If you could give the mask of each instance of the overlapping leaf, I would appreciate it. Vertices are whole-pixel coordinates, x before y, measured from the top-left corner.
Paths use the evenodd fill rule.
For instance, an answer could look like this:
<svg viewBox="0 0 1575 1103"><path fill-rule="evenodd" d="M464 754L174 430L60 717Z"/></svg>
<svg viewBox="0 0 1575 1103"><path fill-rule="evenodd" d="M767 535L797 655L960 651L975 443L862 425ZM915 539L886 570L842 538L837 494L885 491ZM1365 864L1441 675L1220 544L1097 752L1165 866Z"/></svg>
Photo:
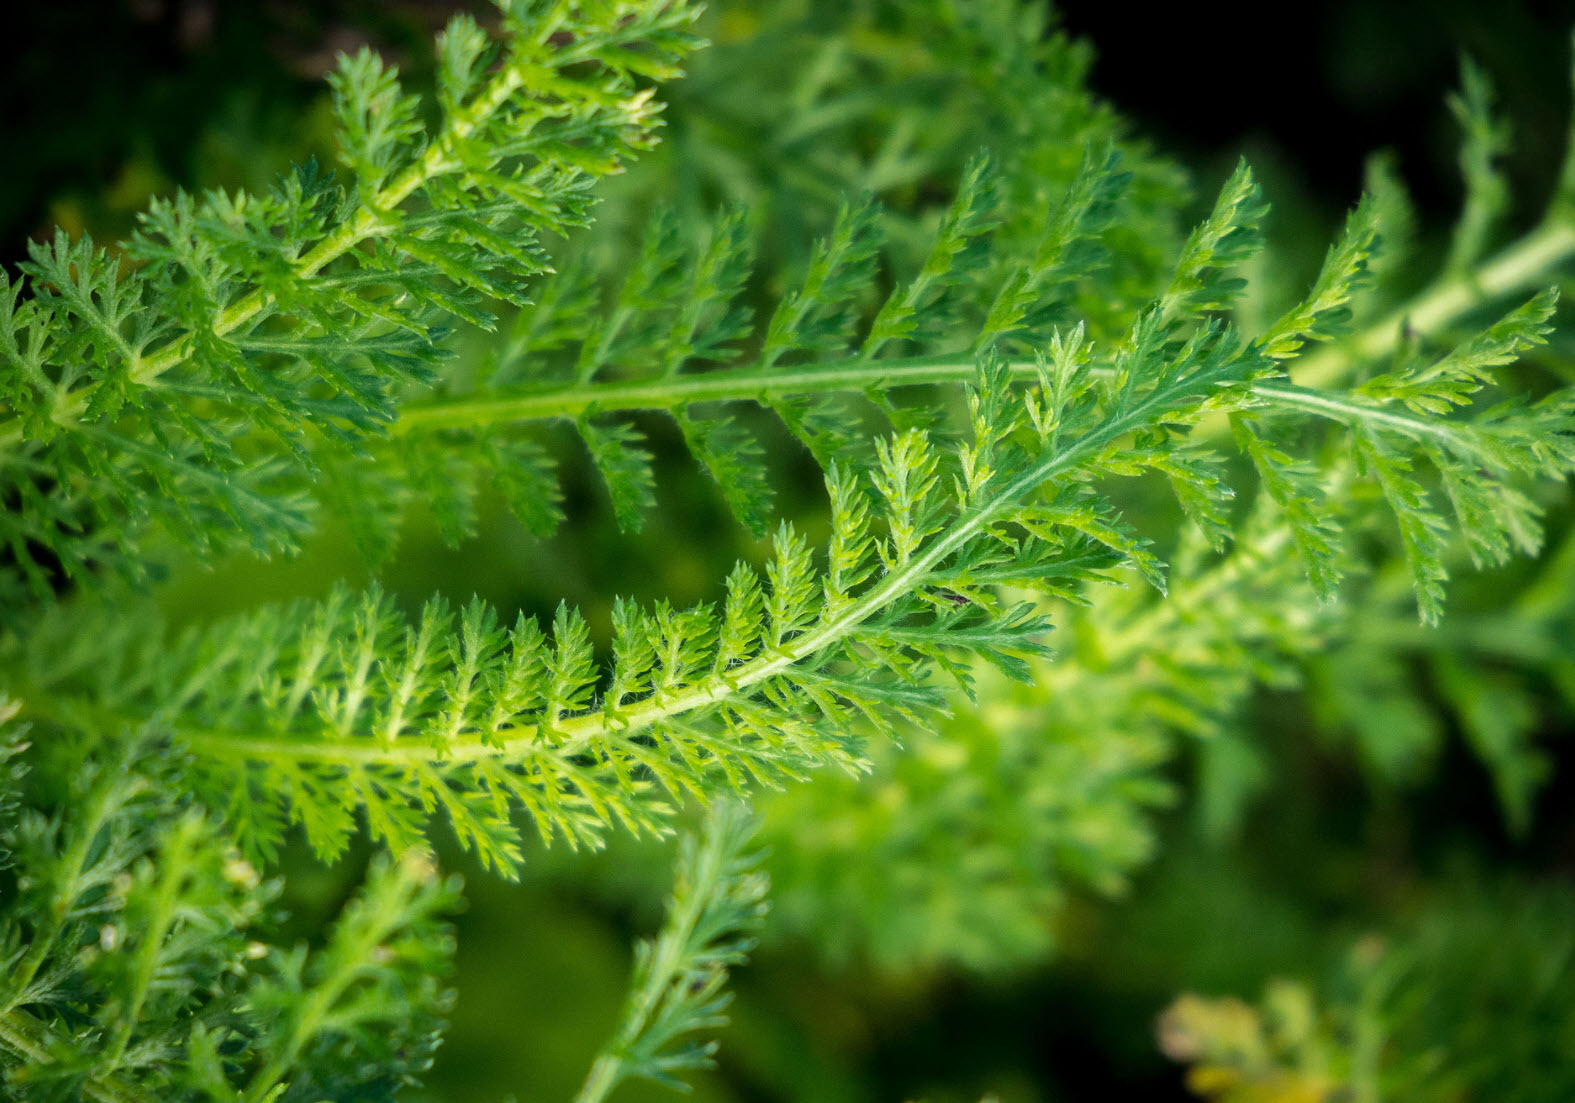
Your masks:
<svg viewBox="0 0 1575 1103"><path fill-rule="evenodd" d="M122 256L61 236L33 247L18 279L0 274L0 491L8 503L0 535L12 564L0 576L0 598L9 608L111 562L136 575L144 561L129 550L151 520L197 551L241 541L262 552L293 549L310 517L301 481L340 452L358 450L392 421L403 388L432 381L444 331L457 322L491 328L497 301L522 302L525 279L547 269L541 239L586 222L590 185L652 142L658 106L640 81L670 77L694 42L686 30L695 13L687 4L554 6L503 4L504 37L494 44L469 15L456 17L439 40L441 121L429 132L395 72L367 49L344 59L331 81L345 178L339 182L308 163L265 195L217 192L156 201Z"/></svg>

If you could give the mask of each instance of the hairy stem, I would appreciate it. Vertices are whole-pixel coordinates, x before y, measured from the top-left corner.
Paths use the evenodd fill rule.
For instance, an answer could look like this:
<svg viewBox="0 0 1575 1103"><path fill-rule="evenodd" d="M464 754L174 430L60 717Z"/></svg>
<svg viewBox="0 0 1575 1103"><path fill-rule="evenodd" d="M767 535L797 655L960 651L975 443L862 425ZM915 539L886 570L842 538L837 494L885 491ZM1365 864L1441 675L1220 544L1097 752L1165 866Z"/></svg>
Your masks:
<svg viewBox="0 0 1575 1103"><path fill-rule="evenodd" d="M978 374L976 360L968 354L950 353L875 361L858 356L818 364L766 369L752 366L652 379L555 382L524 386L489 397L460 396L415 403L403 409L389 432L398 435L560 418L573 419L589 411L676 410L697 402L760 399L926 384L968 382ZM1401 306L1347 338L1328 344L1290 363L1296 388L1264 384L1253 389L1262 396L1308 410L1317 388L1334 385L1356 363L1392 354L1406 332L1435 333L1484 303L1535 286L1552 269L1575 253L1575 228L1560 221L1544 224L1466 274L1443 277ZM1037 370L1033 360L1017 360L1008 365L1015 379L1033 380ZM1223 428L1208 421L1204 431L1211 436Z"/></svg>
<svg viewBox="0 0 1575 1103"><path fill-rule="evenodd" d="M1463 273L1444 275L1399 307L1352 336L1319 349L1294 363L1295 382L1305 387L1325 387L1338 382L1357 362L1378 359L1394 352L1407 333L1433 334L1486 302L1531 288L1546 280L1549 272L1575 254L1575 226L1565 219L1551 218L1494 256Z"/></svg>
<svg viewBox="0 0 1575 1103"><path fill-rule="evenodd" d="M679 409L692 403L862 390L869 387L969 381L977 377L977 363L970 355L953 353L873 362L857 357L823 363L776 369L725 370L654 379L542 385L522 388L494 398L465 397L416 404L405 408L389 431L397 435L450 428L472 428L518 421L575 417L589 410ZM1030 360L1011 364L1014 377L1032 379L1036 370Z"/></svg>
<svg viewBox="0 0 1575 1103"><path fill-rule="evenodd" d="M1300 410L1350 425L1365 422L1376 424L1413 437L1430 437L1443 444L1458 447L1461 442L1460 436L1449 422L1416 416L1405 412L1351 400L1342 394L1320 391L1301 386L1273 384L1254 385L1253 393L1275 405Z"/></svg>

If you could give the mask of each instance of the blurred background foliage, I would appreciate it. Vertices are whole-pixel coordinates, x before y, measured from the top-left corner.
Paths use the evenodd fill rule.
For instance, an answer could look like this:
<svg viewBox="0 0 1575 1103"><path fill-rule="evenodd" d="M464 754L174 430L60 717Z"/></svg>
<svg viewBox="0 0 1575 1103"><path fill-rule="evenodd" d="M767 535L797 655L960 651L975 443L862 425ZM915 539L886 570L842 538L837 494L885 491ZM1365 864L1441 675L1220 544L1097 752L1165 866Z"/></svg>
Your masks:
<svg viewBox="0 0 1575 1103"><path fill-rule="evenodd" d="M1121 1091L1151 1099L1292 1100L1557 1100L1575 1096L1575 536L1568 493L1548 497L1550 550L1541 560L1475 573L1462 558L1443 628L1419 628L1399 558L1377 537L1343 606L1316 612L1290 556L1272 550L1177 586L1168 604L1125 590L1057 611L1059 660L1034 688L984 687L985 708L876 754L872 779L826 778L761 802L777 900L764 947L735 981L739 996L717 1071L698 1079L701 1100L1090 1100ZM562 247L618 272L652 209L665 206L689 229L722 204L743 203L763 233L763 269L781 286L847 195L870 191L886 202L889 237L916 255L970 155L990 148L1026 212L1070 178L1089 142L1115 140L1135 171L1115 288L1146 288L1180 241L1179 198L1208 195L1244 152L1265 181L1273 248L1252 274L1265 315L1303 286L1364 180L1403 178L1415 209L1412 263L1385 277L1397 296L1437 269L1461 195L1457 132L1444 101L1463 50L1492 75L1514 138L1503 162L1511 196L1499 239L1531 225L1552 189L1569 121L1568 44L1575 4L1335 3L1308 6L1292 34L1248 4L1148 9L1066 0L1047 31L1037 8L1010 3L718 2L705 27L714 44L670 90L666 144L613 185L588 236ZM0 238L12 259L55 224L108 241L126 233L149 196L179 187L262 187L293 161L331 154L323 76L337 51L369 42L421 82L433 32L457 6L438 0L128 0L94 5L27 5L8 11L0 78L13 109L0 135ZM603 855L541 852L517 886L476 875L460 930L457 1010L430 1087L433 1099L569 1098L618 1010L632 935L654 928L672 847L617 839ZM428 516L411 516L383 584L414 602L434 590L546 615L561 597L580 604L605 643L613 593L682 603L713 598L732 558L760 554L666 424L652 420L661 508L640 535L620 533L587 465L562 451L569 525L539 542L484 496L478 538L450 550ZM161 592L173 617L188 620L368 577L344 533L328 528L297 561L223 563ZM287 884L303 935L357 883L356 860L326 869L297 853ZM778 507L813 528L819 481L775 429ZM1575 380L1569 309L1561 335L1525 376ZM1120 320L1120 298L1082 304L1094 328ZM473 336L463 358L498 356L499 338ZM1170 510L1139 484L1128 508ZM1224 647L1249 660L1251 677L1215 659ZM1165 550L1175 562L1198 553L1176 534ZM629 1102L663 1093L637 1084L620 1089Z"/></svg>

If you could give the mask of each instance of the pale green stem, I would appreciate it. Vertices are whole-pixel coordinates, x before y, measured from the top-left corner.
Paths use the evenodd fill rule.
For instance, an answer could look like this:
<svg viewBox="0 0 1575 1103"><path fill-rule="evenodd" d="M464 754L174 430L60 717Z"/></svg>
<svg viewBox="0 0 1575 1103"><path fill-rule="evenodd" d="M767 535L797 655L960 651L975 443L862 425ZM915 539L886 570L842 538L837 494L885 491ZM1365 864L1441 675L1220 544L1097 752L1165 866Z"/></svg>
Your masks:
<svg viewBox="0 0 1575 1103"><path fill-rule="evenodd" d="M672 409L704 401L729 401L816 393L857 391L874 386L901 386L974 380L978 373L977 362L969 355L950 354L872 362L856 357L821 364L759 370L727 370L656 379L543 385L492 398L459 398L407 406L389 431L397 435L450 428L475 428L502 423L555 418L573 418L590 410ZM1010 365L1017 378L1034 378L1034 363L1025 361Z"/></svg>
<svg viewBox="0 0 1575 1103"><path fill-rule="evenodd" d="M518 761L541 755L570 759L600 738L636 732L671 718L725 702L833 645L895 601L922 586L927 577L1017 501L1042 484L1072 470L1113 441L1151 422L1154 413L1169 401L1167 394L1155 394L1071 444L1046 456L1005 487L989 503L964 515L943 535L828 620L745 663L705 679L678 695L658 694L614 714L606 709L556 720L553 726L554 742L545 741L539 725L520 725L512 738L488 742L473 740L453 743L442 752L450 761L502 757ZM181 737L196 751L213 756L258 761L272 758L368 765L428 761L433 753L429 746L345 741L315 743L283 738L236 737L230 733L181 730ZM23 697L33 714L50 713L50 696Z"/></svg>
<svg viewBox="0 0 1575 1103"><path fill-rule="evenodd" d="M601 1103L622 1078L622 1058L611 1053L601 1053L595 1060L584 1082L575 1097L574 1103Z"/></svg>
<svg viewBox="0 0 1575 1103"><path fill-rule="evenodd" d="M174 922L180 888L185 877L191 851L191 832L196 823L188 818L178 823L173 844L163 847L157 869L159 884L152 916L143 931L133 967L132 991L110 1051L109 1063L113 1066L119 1063L134 1031L151 986L163 941Z"/></svg>
<svg viewBox="0 0 1575 1103"><path fill-rule="evenodd" d="M87 863L93 844L99 833L109 821L112 811L109 799L102 795L92 803L89 821L77 835L75 840L62 857L61 867L65 874L59 879L62 887L52 903L46 926L34 932L26 955L6 983L12 992L4 1010L8 1011L17 1007L27 989L55 946L76 899L77 887Z"/></svg>
<svg viewBox="0 0 1575 1103"><path fill-rule="evenodd" d="M1318 391L1302 387L1260 383L1253 388L1255 394L1275 405L1299 409L1348 424L1363 421L1380 425L1411 436L1430 436L1445 444L1456 446L1462 442L1456 426L1443 420L1422 418L1401 412L1351 400L1341 394Z"/></svg>
<svg viewBox="0 0 1575 1103"><path fill-rule="evenodd" d="M1292 376L1302 387L1323 388L1338 382L1357 363L1380 359L1395 352L1408 331L1432 335L1485 302L1530 289L1547 279L1549 272L1575 254L1575 226L1565 220L1551 218L1497 254L1464 273L1441 277L1406 303L1349 338L1324 347L1293 363Z"/></svg>
<svg viewBox="0 0 1575 1103"><path fill-rule="evenodd" d="M681 896L675 896L673 906L654 945L645 980L629 1001L615 1035L597 1056L573 1103L600 1103L622 1081L628 1054L643 1033L668 988L680 974L687 946L722 873L726 836L721 832L708 832L692 883Z"/></svg>
<svg viewBox="0 0 1575 1103"><path fill-rule="evenodd" d="M22 1011L12 1010L0 1014L0 1046L34 1064L45 1065L52 1060L52 1046L47 1029L44 1025ZM153 1097L141 1089L114 1076L96 1076L88 1079L81 1086L82 1096L93 1103L155 1103Z"/></svg>
<svg viewBox="0 0 1575 1103"><path fill-rule="evenodd" d="M359 978L364 963L372 959L373 952L387 932L381 928L370 927L361 934L365 936L355 950L339 952L339 968L306 991L289 1034L273 1053L265 1065L256 1073L239 1099L241 1103L264 1103L291 1068L308 1042L315 1036L335 1004L349 987ZM370 911L375 909L377 901L368 900L363 904Z"/></svg>
<svg viewBox="0 0 1575 1103"><path fill-rule="evenodd" d="M977 377L977 363L970 355L949 354L875 361L859 356L824 363L783 368L724 370L651 379L537 385L490 397L464 396L414 404L404 408L390 431L397 435L448 429L473 429L510 422L577 417L589 411L664 410L704 401L732 401L924 384L967 382ZM1484 302L1535 286L1549 271L1575 253L1575 229L1560 221L1541 226L1469 273L1441 279L1386 316L1345 339L1320 348L1290 363L1290 370L1298 386L1293 389L1265 384L1254 389L1284 400L1295 394L1294 404L1306 408L1315 389L1335 383L1357 363L1392 354L1407 330L1433 334ZM1037 371L1034 361L1022 360L1008 364L1014 379L1033 380ZM1205 422L1205 436L1221 432L1224 426Z"/></svg>

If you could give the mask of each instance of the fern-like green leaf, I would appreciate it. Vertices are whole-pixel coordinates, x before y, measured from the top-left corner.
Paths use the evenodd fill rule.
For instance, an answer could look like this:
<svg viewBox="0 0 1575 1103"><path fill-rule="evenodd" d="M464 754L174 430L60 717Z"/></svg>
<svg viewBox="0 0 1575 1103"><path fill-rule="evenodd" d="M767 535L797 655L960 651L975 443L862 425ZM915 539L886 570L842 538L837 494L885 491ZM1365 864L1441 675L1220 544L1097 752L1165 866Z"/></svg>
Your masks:
<svg viewBox="0 0 1575 1103"><path fill-rule="evenodd" d="M379 435L394 417L402 388L432 382L444 328L454 320L491 327L490 300L522 301L523 280L548 268L539 239L585 222L587 181L606 175L651 142L657 106L636 80L670 76L693 42L686 30L695 12L682 2L634 10L610 4L571 9L504 4L504 39L492 47L469 16L458 16L441 40L441 119L430 133L395 73L367 49L343 59L331 84L348 189L307 164L266 195L218 192L154 202L128 249L130 272L85 238L34 245L19 280L0 278L0 495L29 505L0 531L17 563L0 582L0 599L14 606L24 583L39 597L62 583L112 561L134 575L141 562L128 551L151 519L199 552L238 541L263 552L293 549L311 519L300 483L315 471L314 450ZM436 489L457 472L440 456L418 465L410 481ZM461 497L437 504L446 531L457 538L470 527Z"/></svg>
<svg viewBox="0 0 1575 1103"><path fill-rule="evenodd" d="M760 855L749 850L754 825L737 805L721 804L712 810L700 835L686 835L680 842L675 882L662 929L655 939L638 944L630 991L615 1034L602 1049L575 1098L575 1103L600 1103L625 1079L642 1078L683 1090L689 1087L681 1077L688 1071L712 1067L717 1042L688 1037L698 1032L711 1032L727 1023L725 1011L732 997L724 989L730 970L743 963L766 911L767 879L756 869Z"/></svg>

